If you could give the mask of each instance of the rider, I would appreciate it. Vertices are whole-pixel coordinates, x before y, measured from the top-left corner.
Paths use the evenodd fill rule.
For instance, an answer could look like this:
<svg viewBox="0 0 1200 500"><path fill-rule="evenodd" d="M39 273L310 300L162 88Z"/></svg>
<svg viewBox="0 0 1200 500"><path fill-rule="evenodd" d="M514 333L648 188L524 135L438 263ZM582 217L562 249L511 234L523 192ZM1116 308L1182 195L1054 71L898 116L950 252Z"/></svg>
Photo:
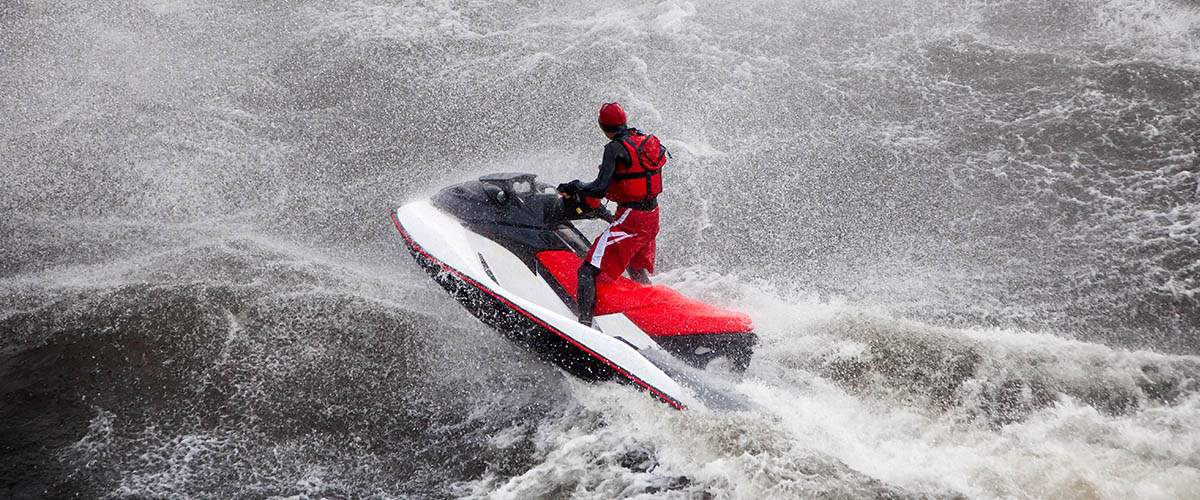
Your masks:
<svg viewBox="0 0 1200 500"><path fill-rule="evenodd" d="M595 280L601 272L613 280L626 270L632 280L650 285L649 275L654 271L655 240L659 230L659 214L656 197L662 190L660 170L666 159L666 152L657 138L626 126L626 114L618 103L603 103L599 111L598 124L610 141L605 147L597 178L588 184L577 180L558 185L559 192L565 197L580 197L591 206L599 206L599 198L606 198L617 203L617 210L610 225L592 244L578 271L577 297L580 323L592 325L595 303Z"/></svg>

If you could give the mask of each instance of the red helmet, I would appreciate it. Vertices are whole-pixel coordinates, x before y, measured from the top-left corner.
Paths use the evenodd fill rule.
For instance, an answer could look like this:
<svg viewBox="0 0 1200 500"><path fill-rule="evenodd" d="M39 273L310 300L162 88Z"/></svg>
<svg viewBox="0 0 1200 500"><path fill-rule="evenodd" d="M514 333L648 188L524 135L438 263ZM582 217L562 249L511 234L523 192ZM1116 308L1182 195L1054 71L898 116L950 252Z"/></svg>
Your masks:
<svg viewBox="0 0 1200 500"><path fill-rule="evenodd" d="M607 131L614 131L618 129L626 123L626 114L618 103L613 102L611 103L603 103L599 111L598 122L601 128Z"/></svg>

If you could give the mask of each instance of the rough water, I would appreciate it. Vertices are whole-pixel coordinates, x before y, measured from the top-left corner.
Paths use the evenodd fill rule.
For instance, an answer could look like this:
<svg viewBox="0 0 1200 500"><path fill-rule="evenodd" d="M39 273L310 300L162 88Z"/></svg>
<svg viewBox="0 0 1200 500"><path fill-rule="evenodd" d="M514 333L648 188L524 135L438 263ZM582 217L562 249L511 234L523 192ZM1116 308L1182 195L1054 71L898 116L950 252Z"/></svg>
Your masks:
<svg viewBox="0 0 1200 500"><path fill-rule="evenodd" d="M0 8L0 498L569 498L1188 499L1200 492L1200 5L1184 0L489 2L267 2L6 0ZM599 102L622 102L635 126L657 133L674 153L666 178L657 280L694 297L751 314L762 343L739 386L757 408L746 412L676 411L625 385L580 383L508 342L469 315L415 266L387 217L391 208L488 171L533 171L552 184L593 174L604 140L594 122Z"/></svg>

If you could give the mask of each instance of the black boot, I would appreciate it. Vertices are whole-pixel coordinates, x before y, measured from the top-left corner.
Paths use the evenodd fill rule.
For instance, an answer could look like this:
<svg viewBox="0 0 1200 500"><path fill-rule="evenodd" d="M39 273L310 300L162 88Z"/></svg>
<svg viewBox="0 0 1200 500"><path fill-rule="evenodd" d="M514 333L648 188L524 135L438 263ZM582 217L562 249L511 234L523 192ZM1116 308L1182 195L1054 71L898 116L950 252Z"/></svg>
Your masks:
<svg viewBox="0 0 1200 500"><path fill-rule="evenodd" d="M592 326L596 296L595 281L601 270L584 261L581 265L577 273L577 301L579 308L579 322L587 326Z"/></svg>

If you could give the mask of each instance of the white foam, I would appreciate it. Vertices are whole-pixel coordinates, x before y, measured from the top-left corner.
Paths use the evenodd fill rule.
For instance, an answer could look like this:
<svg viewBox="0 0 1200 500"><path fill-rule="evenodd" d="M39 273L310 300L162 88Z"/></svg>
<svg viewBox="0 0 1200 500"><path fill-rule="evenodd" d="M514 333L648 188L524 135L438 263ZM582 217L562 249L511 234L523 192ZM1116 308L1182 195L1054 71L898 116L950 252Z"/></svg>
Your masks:
<svg viewBox="0 0 1200 500"><path fill-rule="evenodd" d="M1200 436L1191 431L1200 420L1200 395L1193 393L1170 406L1144 399L1130 412L1110 417L1064 393L1106 392L1141 395L1137 380L1147 365L1161 371L1200 370L1200 359L1121 350L1042 334L997 330L947 330L884 317L861 324L844 322L863 315L850 306L815 303L809 299L772 301L754 291L737 290L733 295L757 295L757 301L748 301L762 342L743 388L777 420L757 421L749 433L784 433L802 449L828 455L869 476L917 491L958 491L974 498L1034 497L1042 498L1083 494L1100 498L1183 498L1200 487ZM879 335L923 336L925 341L951 349L966 345L982 356L973 378L986 384L990 378L1038 379L1060 391L1057 403L1029 414L1026 419L996 428L984 421L965 419L960 407L943 412L907 398L901 386L852 394L803 368L815 366L816 357L851 359L863 356L866 343L887 342ZM686 293L705 293L717 279L694 280L680 272L671 285ZM1186 383L1192 371L1179 372L1177 381ZM717 460L704 470L734 465ZM663 437L666 443L682 436ZM807 385L795 385L809 376ZM970 391L970 382L960 389ZM758 464L768 470L774 465Z"/></svg>
<svg viewBox="0 0 1200 500"><path fill-rule="evenodd" d="M1185 2L1157 0L1099 0L1096 18L1098 25L1112 36L1118 44L1135 47L1141 56L1153 59L1161 59L1189 65L1194 69L1200 69L1200 42L1195 35L1200 28L1200 10Z"/></svg>

